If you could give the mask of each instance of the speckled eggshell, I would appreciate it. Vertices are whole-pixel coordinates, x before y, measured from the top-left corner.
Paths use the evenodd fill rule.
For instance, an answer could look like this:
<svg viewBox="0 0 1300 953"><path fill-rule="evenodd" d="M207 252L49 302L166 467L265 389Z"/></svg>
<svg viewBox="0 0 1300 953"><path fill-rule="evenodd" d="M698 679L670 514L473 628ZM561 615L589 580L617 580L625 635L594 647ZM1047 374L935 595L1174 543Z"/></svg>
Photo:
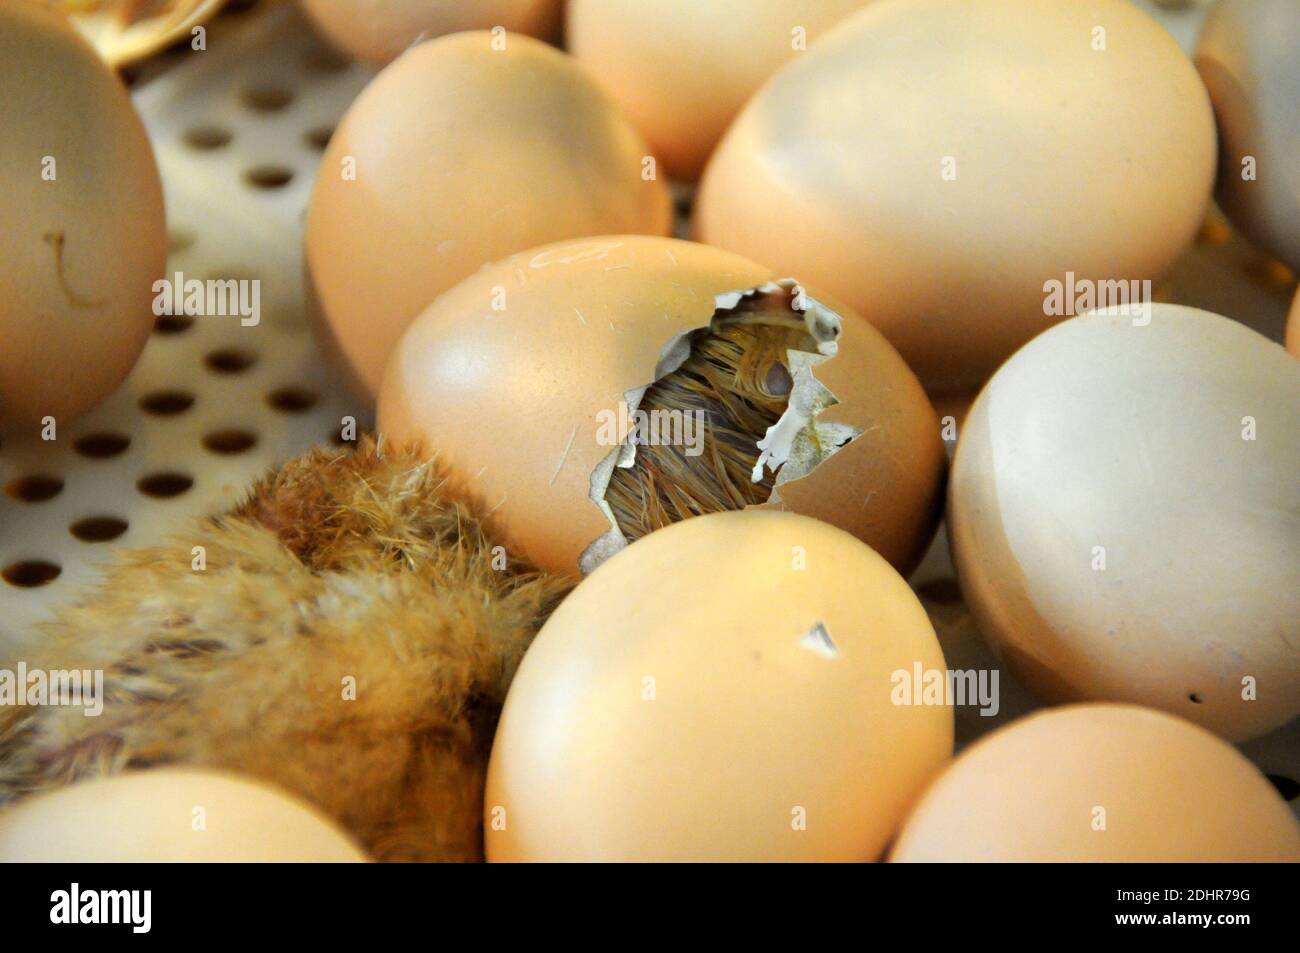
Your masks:
<svg viewBox="0 0 1300 953"><path fill-rule="evenodd" d="M485 847L491 861L618 860L863 861L878 860L912 800L952 755L953 717L951 706L893 704L893 674L900 669L944 670L943 654L925 611L904 580L869 547L824 523L796 515L751 510L701 516L657 531L607 561L563 602L529 649L508 694L492 753L485 794Z"/></svg>
<svg viewBox="0 0 1300 953"><path fill-rule="evenodd" d="M576 574L580 554L611 525L590 497L591 474L613 449L601 443L601 415L616 411L625 393L652 382L664 346L678 334L710 324L717 295L754 288L780 276L728 252L680 240L623 235L560 243L516 255L483 269L440 298L404 335L386 374L378 408L378 428L385 439L420 443L447 465L457 488L481 499L496 515L511 550L556 573ZM805 476L780 487L785 508L826 520L860 537L905 573L921 558L936 525L946 462L937 419L916 378L879 333L853 313L838 309L844 325L836 356L816 367L815 375L840 401L817 416L818 423L840 421L864 431Z"/></svg>
<svg viewBox="0 0 1300 953"><path fill-rule="evenodd" d="M314 23L335 46L352 56L377 66L384 66L416 42L462 31L487 30L497 27L543 39L551 39L559 26L561 0L400 0L302 0L302 5Z"/></svg>
<svg viewBox="0 0 1300 953"><path fill-rule="evenodd" d="M32 2L0 3L0 126L5 140L0 152L0 377L0 431L34 434L46 415L62 425L107 397L131 371L153 328L153 283L163 276L167 247L161 184L154 156L143 126L122 83L60 15Z"/></svg>
<svg viewBox="0 0 1300 953"><path fill-rule="evenodd" d="M1168 710L1237 741L1263 734L1300 714L1300 425L1300 365L1278 345L1228 318L1185 307L1156 303L1145 327L1134 317L1100 314L1073 319L1032 340L999 370L978 398L961 428L949 491L949 532L962 589L984 635L1019 677L1046 700L1125 701Z"/></svg>
<svg viewBox="0 0 1300 953"><path fill-rule="evenodd" d="M839 21L866 5L866 0L661 0L570 0L567 9L567 47L616 97L674 177L695 181L730 122L764 81L784 63L802 53Z"/></svg>
<svg viewBox="0 0 1300 953"><path fill-rule="evenodd" d="M926 792L907 819L889 859L895 862L1300 862L1300 826L1269 780L1235 748L1195 725L1161 712L1129 705L1077 705L1037 712L985 737L963 752Z"/></svg>
<svg viewBox="0 0 1300 953"><path fill-rule="evenodd" d="M442 38L411 49L379 74L351 106L326 149L311 199L306 229L306 257L329 353L341 355L359 389L374 397L389 353L408 324L440 294L487 262L551 241L612 232L669 233L672 205L663 178L642 178L647 146L610 99L570 57L532 38L510 34L503 49L495 49L489 32L470 32Z"/></svg>
<svg viewBox="0 0 1300 953"><path fill-rule="evenodd" d="M367 858L351 839L309 805L270 786L226 774L188 769L164 768L80 782L35 796L0 813L0 863L364 862Z"/></svg>
<svg viewBox="0 0 1300 953"><path fill-rule="evenodd" d="M1213 184L1216 150L1214 120L1207 95L1189 58L1158 24L1126 0L1044 0L1015 4L1001 0L876 0L773 75L732 125L705 172L697 205L696 236L801 279L843 300L882 330L932 392L974 390L1013 350L1060 318L1045 313L1048 281L1159 279L1191 242L1202 221Z"/></svg>
<svg viewBox="0 0 1300 953"><path fill-rule="evenodd" d="M1300 105L1300 4L1292 0L1218 0L1206 18L1194 59L1208 90L1216 116L1222 149L1216 193L1219 204L1246 236L1294 268L1300 270Z"/></svg>

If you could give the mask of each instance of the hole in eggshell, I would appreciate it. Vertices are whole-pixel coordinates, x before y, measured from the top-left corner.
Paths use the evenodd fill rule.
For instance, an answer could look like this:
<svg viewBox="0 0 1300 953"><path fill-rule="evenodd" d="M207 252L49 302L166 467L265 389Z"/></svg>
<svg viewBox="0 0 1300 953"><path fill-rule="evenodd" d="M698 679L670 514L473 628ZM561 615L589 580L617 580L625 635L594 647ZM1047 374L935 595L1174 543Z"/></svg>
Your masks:
<svg viewBox="0 0 1300 953"><path fill-rule="evenodd" d="M591 477L591 498L610 520L610 529L585 549L578 562L584 575L615 552L656 529L690 517L780 501L780 484L803 477L862 432L842 423L816 423L816 416L837 401L816 378L812 368L836 354L840 318L802 293L792 281L719 296L710 324L678 336L666 345L653 383L624 395L630 432L601 462Z"/></svg>
<svg viewBox="0 0 1300 953"><path fill-rule="evenodd" d="M1188 700L1195 704L1203 704L1203 699L1199 693L1193 692L1188 695Z"/></svg>

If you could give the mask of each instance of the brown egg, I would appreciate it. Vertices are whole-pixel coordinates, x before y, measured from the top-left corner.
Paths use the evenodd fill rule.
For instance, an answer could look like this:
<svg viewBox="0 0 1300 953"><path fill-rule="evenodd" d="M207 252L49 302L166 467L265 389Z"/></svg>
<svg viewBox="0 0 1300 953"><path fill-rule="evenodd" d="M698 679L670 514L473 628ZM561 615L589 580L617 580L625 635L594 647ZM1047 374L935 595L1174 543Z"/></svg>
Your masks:
<svg viewBox="0 0 1300 953"><path fill-rule="evenodd" d="M499 28L548 40L557 32L560 16L560 0L360 0L302 0L302 6L322 33L337 47L352 56L378 66L387 64L416 42L457 32Z"/></svg>
<svg viewBox="0 0 1300 953"><path fill-rule="evenodd" d="M951 756L954 714L948 705L894 704L898 671L944 670L943 654L925 611L904 580L878 555L848 535L816 520L789 514L751 511L708 515L663 529L613 558L577 587L542 628L511 685L493 747L485 797L486 852L489 860L877 860L914 797Z"/></svg>
<svg viewBox="0 0 1300 953"><path fill-rule="evenodd" d="M1124 701L1168 710L1234 740L1258 736L1300 715L1300 481L1300 366L1282 348L1233 320L1190 308L1156 303L1148 319L1101 314L1073 318L1031 341L998 370L972 407L961 429L950 485L949 533L962 589L984 635L1025 684L1050 701Z"/></svg>
<svg viewBox="0 0 1300 953"><path fill-rule="evenodd" d="M153 284L165 270L166 240L161 182L146 132L123 86L61 16L35 3L6 3L0 5L0 121L5 140L0 159L0 309L0 430L31 428L47 415L62 423L98 403L120 384L137 360L153 325Z"/></svg>
<svg viewBox="0 0 1300 953"><path fill-rule="evenodd" d="M1078 705L1038 712L991 734L963 752L931 786L910 814L889 858L896 862L1300 862L1300 826L1270 782L1235 748L1189 722L1149 709L1124 705Z"/></svg>
<svg viewBox="0 0 1300 953"><path fill-rule="evenodd" d="M1058 313L1048 294L1048 282L1158 279L1192 241L1202 221L1215 174L1215 129L1208 98L1192 64L1173 39L1147 15L1125 0L1038 0L1008 13L1006 0L872 2L778 72L748 104L717 149L702 183L695 226L700 239L739 253L839 297L882 330L931 391L974 389L1018 346L1074 309L1074 295Z"/></svg>
<svg viewBox="0 0 1300 953"><path fill-rule="evenodd" d="M215 772L167 768L80 782L24 801L0 814L0 863L359 862L367 859L346 835L307 804L265 784Z"/></svg>
<svg viewBox="0 0 1300 953"><path fill-rule="evenodd" d="M798 55L843 18L863 7L866 0L657 0L569 0L566 37L569 50L611 90L673 176L695 181L731 121L761 84L786 61Z"/></svg>
<svg viewBox="0 0 1300 953"><path fill-rule="evenodd" d="M1198 41L1195 61L1213 102L1222 148L1216 194L1224 211L1249 238L1296 269L1300 269L1300 127L1300 4L1292 0L1219 0L1211 8Z"/></svg>
<svg viewBox="0 0 1300 953"><path fill-rule="evenodd" d="M663 179L643 176L647 147L609 99L570 57L534 39L511 34L502 49L489 32L455 34L414 48L381 72L353 104L329 143L311 199L306 236L307 263L333 352L340 353L363 390L374 395L389 353L408 324L441 293L487 262L549 241L613 232L667 233L671 227L671 201Z"/></svg>
<svg viewBox="0 0 1300 953"><path fill-rule="evenodd" d="M1287 349L1293 356L1300 357L1300 290L1297 290L1296 296L1293 300L1287 321L1285 332L1285 340Z"/></svg>
<svg viewBox="0 0 1300 953"><path fill-rule="evenodd" d="M552 572L575 574L658 526L700 513L762 505L816 516L853 533L906 573L921 556L934 530L945 462L938 421L918 382L884 338L852 312L835 312L789 282L775 285L772 272L727 252L688 242L640 236L609 236L536 248L480 271L440 298L407 332L389 365L379 403L379 429L388 440L420 441L447 466L458 489L480 498L499 520L509 548ZM755 473L770 426L775 428L772 457Z"/></svg>

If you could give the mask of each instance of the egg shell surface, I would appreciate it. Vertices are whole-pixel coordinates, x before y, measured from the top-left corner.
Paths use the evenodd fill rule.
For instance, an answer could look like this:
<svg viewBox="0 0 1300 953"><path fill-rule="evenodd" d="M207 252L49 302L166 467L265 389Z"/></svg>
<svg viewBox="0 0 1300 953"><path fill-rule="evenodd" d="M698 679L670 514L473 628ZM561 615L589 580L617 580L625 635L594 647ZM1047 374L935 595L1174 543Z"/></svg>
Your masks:
<svg viewBox="0 0 1300 953"><path fill-rule="evenodd" d="M132 369L153 327L153 284L164 272L167 245L161 184L153 153L142 124L123 85L60 14L35 3L0 3L0 123L5 139L0 156L0 328L0 431L35 434L44 416L63 424L92 407L114 390Z"/></svg>
<svg viewBox="0 0 1300 953"><path fill-rule="evenodd" d="M613 448L601 433L629 391L653 382L664 347L681 333L710 325L718 295L758 287L778 276L731 253L681 240L622 235L555 244L516 255L483 269L440 298L407 332L390 363L379 402L378 423L382 437L436 452L460 491L477 497L497 516L509 550L552 572L576 574L582 552L611 526L591 495L591 475ZM837 354L814 369L814 374L840 401L817 415L817 423L841 422L863 431L805 476L779 487L783 508L827 520L861 538L906 573L923 554L937 523L946 460L935 414L915 377L881 335L857 316L825 301L844 316Z"/></svg>
<svg viewBox="0 0 1300 953"><path fill-rule="evenodd" d="M49 863L320 862L362 862L368 859L343 832L309 805L277 789L232 775L198 770L165 768L79 782L34 796L0 813L0 862Z"/></svg>
<svg viewBox="0 0 1300 953"><path fill-rule="evenodd" d="M974 390L1018 345L1075 310L1076 295L1058 305L1049 301L1048 282L1158 279L1190 244L1204 217L1214 179L1217 141L1208 97L1189 58L1155 20L1124 0L1038 0L1025 4L999 0L878 0L843 22L773 76L745 107L714 154L701 184L693 233L701 240L735 251L842 299L883 331L932 393Z"/></svg>
<svg viewBox="0 0 1300 953"><path fill-rule="evenodd" d="M504 49L493 49L493 35L481 31L453 35L414 47L381 72L358 97L331 138L312 194L306 230L306 258L330 353L340 353L360 390L374 398L389 354L407 325L439 295L484 264L549 241L615 232L667 233L671 227L671 202L663 179L641 176L647 147L610 99L569 56L524 35L509 35Z"/></svg>
<svg viewBox="0 0 1300 953"><path fill-rule="evenodd" d="M913 798L952 756L953 712L947 705L894 705L892 678L897 670L944 669L944 658L926 613L904 580L869 547L825 523L792 514L750 510L701 516L660 529L613 557L578 586L540 631L510 688L491 756L485 799L486 852L489 860L866 861L878 859Z"/></svg>
<svg viewBox="0 0 1300 953"><path fill-rule="evenodd" d="M1145 326L1141 317L1098 313L1073 319L1034 339L1007 362L982 391L961 428L949 490L949 524L952 552L963 592L982 633L1021 680L1047 701L1122 701L1165 709L1237 741L1263 734L1300 714L1300 418L1300 365L1276 343L1227 318L1186 307L1156 303Z"/></svg>
<svg viewBox="0 0 1300 953"><path fill-rule="evenodd" d="M987 736L963 752L923 795L905 823L889 859L896 862L1300 862L1300 826L1269 780L1238 750L1203 729L1165 713L1130 705L1075 705L1035 712Z"/></svg>

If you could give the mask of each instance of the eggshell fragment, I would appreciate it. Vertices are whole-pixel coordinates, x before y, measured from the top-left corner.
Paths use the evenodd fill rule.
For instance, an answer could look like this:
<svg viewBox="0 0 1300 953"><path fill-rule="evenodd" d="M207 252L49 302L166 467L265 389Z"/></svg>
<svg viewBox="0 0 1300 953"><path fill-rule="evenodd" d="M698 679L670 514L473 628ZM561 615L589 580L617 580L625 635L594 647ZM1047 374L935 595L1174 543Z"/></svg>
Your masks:
<svg viewBox="0 0 1300 953"><path fill-rule="evenodd" d="M346 835L306 804L271 787L229 775L186 769L157 769L76 783L32 798L0 814L0 863L361 862L367 859Z"/></svg>
<svg viewBox="0 0 1300 953"><path fill-rule="evenodd" d="M129 374L153 327L153 284L165 271L166 239L162 191L155 160L143 126L121 82L61 16L37 3L0 3L0 129L4 130L4 147L0 151L0 353L0 429L10 432L35 428L46 415L62 424L104 399Z"/></svg>
<svg viewBox="0 0 1300 953"><path fill-rule="evenodd" d="M1300 826L1269 781L1235 748L1189 722L1149 709L1124 705L1080 705L1037 712L989 735L962 753L928 789L906 821L889 859L898 862L1300 862Z"/></svg>
<svg viewBox="0 0 1300 953"><path fill-rule="evenodd" d="M1046 700L1127 701L1168 710L1235 740L1262 734L1300 715L1300 480L1300 365L1279 346L1230 319L1185 307L1156 303L1146 325L1139 316L1089 315L1066 322L1028 343L997 372L974 404L961 429L949 490L949 531L962 589L984 635L1019 677Z"/></svg>
<svg viewBox="0 0 1300 953"><path fill-rule="evenodd" d="M1300 144L1300 3L1292 0L1218 0L1206 17L1194 59L1212 100L1222 147L1216 193L1220 206L1249 238L1296 269L1300 269Z"/></svg>
<svg viewBox="0 0 1300 953"><path fill-rule="evenodd" d="M606 438L606 423L627 406L627 394L656 380L667 345L685 333L708 326L722 299L733 308L741 293L765 285L777 275L730 253L679 240L623 235L560 243L516 255L483 269L441 297L406 333L390 363L379 402L379 430L385 438L435 451L458 491L479 497L498 520L509 550L554 573L577 574L585 550L611 530L611 521L593 498L593 477L619 445ZM767 504L824 519L859 536L904 573L922 556L937 522L945 460L938 422L919 384L885 339L856 315L840 310L834 321L842 327L833 357L816 364L812 374L839 401L815 414L816 426L841 425L859 433L802 478L778 484L780 503ZM815 288L806 293L817 305Z"/></svg>
<svg viewBox="0 0 1300 953"><path fill-rule="evenodd" d="M352 56L378 66L386 65L416 42L457 32L499 28L543 39L551 38L559 25L560 0L361 0L302 0L302 6L322 33L337 47Z"/></svg>
<svg viewBox="0 0 1300 953"><path fill-rule="evenodd" d="M975 389L1017 346L1076 309L1074 297L1052 315L1047 282L1159 279L1191 242L1202 221L1213 182L1216 150L1213 114L1197 73L1175 41L1145 13L1123 0L1044 0L1018 5L999 0L885 0L869 4L779 71L753 98L728 132L706 170L697 204L696 235L836 295L882 330L932 392Z"/></svg>
<svg viewBox="0 0 1300 953"><path fill-rule="evenodd" d="M797 57L838 22L865 5L866 0L661 0L569 0L566 37L569 50L610 89L674 177L695 181L732 119L767 78L789 59Z"/></svg>
<svg viewBox="0 0 1300 953"><path fill-rule="evenodd" d="M922 606L901 577L878 555L845 533L805 516L751 510L702 516L657 531L613 558L577 587L548 621L529 650L509 691L491 756L485 800L486 851L489 860L877 860L912 799L952 754L953 714L947 705L894 705L891 681L896 670L944 669L943 654Z"/></svg>
<svg viewBox="0 0 1300 953"><path fill-rule="evenodd" d="M404 329L437 296L487 262L550 241L611 232L667 233L671 227L671 202L662 178L642 177L647 148L610 100L569 56L527 36L509 35L504 49L495 49L490 32L457 34L415 47L379 74L352 105L328 145L312 195L306 231L307 262L331 352L340 354L362 390L374 396L387 358Z"/></svg>

